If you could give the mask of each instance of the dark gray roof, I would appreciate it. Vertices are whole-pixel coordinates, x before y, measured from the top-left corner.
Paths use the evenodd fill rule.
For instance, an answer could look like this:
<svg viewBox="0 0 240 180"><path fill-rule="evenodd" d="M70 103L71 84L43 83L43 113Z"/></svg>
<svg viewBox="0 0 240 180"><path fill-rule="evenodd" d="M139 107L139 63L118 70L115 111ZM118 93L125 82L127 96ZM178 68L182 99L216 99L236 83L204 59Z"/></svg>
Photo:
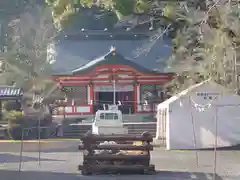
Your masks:
<svg viewBox="0 0 240 180"><path fill-rule="evenodd" d="M20 88L13 87L7 86L0 86L0 99L7 99L18 98L23 96L23 90Z"/></svg>
<svg viewBox="0 0 240 180"><path fill-rule="evenodd" d="M143 73L157 73L154 71L152 71L132 61L127 59L120 54L119 54L114 50L116 49L111 49L107 54L103 56L93 60L84 65L77 69L72 72L76 75L88 73L100 66L107 65L125 65L129 66L133 68L137 71Z"/></svg>
<svg viewBox="0 0 240 180"><path fill-rule="evenodd" d="M56 46L56 61L53 66L54 66L55 74L60 73L60 74L68 72L70 73L71 71L80 67L92 60L93 60L102 56L109 52L111 45L115 47L117 52L127 59L129 59L138 64L150 70L157 70L163 72L166 65L166 61L172 53L171 43L171 39L163 38L165 39L160 39L151 47L151 43L147 37L146 39L136 40L71 40L61 39ZM137 57L138 51L142 48L148 50L149 48L149 52L143 53Z"/></svg>

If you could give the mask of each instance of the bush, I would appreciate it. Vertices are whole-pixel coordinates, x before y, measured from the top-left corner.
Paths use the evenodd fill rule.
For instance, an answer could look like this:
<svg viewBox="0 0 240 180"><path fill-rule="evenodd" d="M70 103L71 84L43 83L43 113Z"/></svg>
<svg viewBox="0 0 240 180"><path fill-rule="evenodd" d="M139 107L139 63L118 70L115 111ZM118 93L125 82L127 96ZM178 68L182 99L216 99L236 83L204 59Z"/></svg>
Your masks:
<svg viewBox="0 0 240 180"><path fill-rule="evenodd" d="M18 101L6 101L8 102L4 102L3 105L3 109L5 109L7 111L20 111L21 109L21 103Z"/></svg>
<svg viewBox="0 0 240 180"><path fill-rule="evenodd" d="M8 121L8 123L9 125L14 124L22 124L24 121L24 117L23 119L24 115L23 112L19 111L10 111L7 113L7 117L6 117Z"/></svg>
<svg viewBox="0 0 240 180"><path fill-rule="evenodd" d="M13 139L16 140L18 140L22 139L22 134L22 130L28 128L32 130L28 133L28 136L24 136L23 138L26 139L34 139L38 138L38 129L39 117L36 115L29 116L25 116L22 112L14 111L10 111L8 114L8 136ZM40 120L40 126L42 126L49 127L52 122L52 116L50 115L46 115L41 119ZM41 137L43 138L47 138L47 130L41 130Z"/></svg>
<svg viewBox="0 0 240 180"><path fill-rule="evenodd" d="M12 139L21 139L22 137L22 130L21 130L24 123L24 117L22 112L16 111L10 111L7 113L7 117L6 117L8 121L8 128L7 133L8 131L8 136Z"/></svg>

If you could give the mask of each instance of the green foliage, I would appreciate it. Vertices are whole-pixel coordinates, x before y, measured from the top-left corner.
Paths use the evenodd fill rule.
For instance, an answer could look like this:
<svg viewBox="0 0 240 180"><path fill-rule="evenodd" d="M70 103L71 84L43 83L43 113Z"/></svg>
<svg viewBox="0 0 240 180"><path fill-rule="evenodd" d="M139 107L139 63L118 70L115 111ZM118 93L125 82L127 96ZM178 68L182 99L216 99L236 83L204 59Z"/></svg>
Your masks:
<svg viewBox="0 0 240 180"><path fill-rule="evenodd" d="M134 8L134 1L125 0L119 1L115 0L114 4L113 8L114 6L114 10L121 14L121 16L125 16L129 15L133 12Z"/></svg>
<svg viewBox="0 0 240 180"><path fill-rule="evenodd" d="M112 10L120 14L122 16L118 16L121 17L131 15L134 13L141 13L145 12L149 10L151 6L151 2L153 2L154 1L144 0L102 0L100 4L96 4L99 6L104 8L108 10ZM80 4L83 6L92 7L93 5L93 1L89 0L79 0L79 4Z"/></svg>
<svg viewBox="0 0 240 180"><path fill-rule="evenodd" d="M178 10L176 4L172 3L169 3L165 5L163 9L163 14L164 16L169 18L170 19L175 21L178 15Z"/></svg>
<svg viewBox="0 0 240 180"><path fill-rule="evenodd" d="M94 5L92 0L46 0L46 2L51 9L54 22L55 26L59 29L65 29L71 27L84 28L84 24L87 20L90 23L96 23L92 19L93 16L97 15L99 20L105 19L105 22L108 22L108 27L112 27L119 20L124 21L133 18L132 22L136 22L142 24L144 20L144 24L149 24L149 15L153 18L155 23L166 27L170 23L174 24L178 26L182 26L186 17L182 10L182 6L179 6L177 1L170 2L160 1L157 3L153 0L103 0ZM91 19L87 14L91 13ZM141 20L139 21L135 19L139 17Z"/></svg>
<svg viewBox="0 0 240 180"><path fill-rule="evenodd" d="M8 136L12 139L21 139L21 133L24 122L24 119L23 112L15 111L11 111L7 112L8 130L7 128Z"/></svg>
<svg viewBox="0 0 240 180"><path fill-rule="evenodd" d="M17 126L22 124L23 123L23 119L24 115L23 112L17 111L9 111L8 114L8 123L10 126L14 126L18 125Z"/></svg>
<svg viewBox="0 0 240 180"><path fill-rule="evenodd" d="M174 53L172 57L169 61L169 66L175 71L179 73L178 77L171 84L172 88L175 92L186 88L190 85L197 83L202 80L210 78L215 81L236 92L238 82L236 81L238 74L236 71L237 64L235 63L238 61L237 56L240 53L235 39L239 39L240 21L240 16L236 14L234 10L235 4L219 2L219 3L206 8L207 9L198 9L195 7L188 8L188 12L184 12L187 18L187 24L183 29L179 29L176 37L174 41Z"/></svg>
<svg viewBox="0 0 240 180"><path fill-rule="evenodd" d="M127 16L134 15L132 14L139 13L146 13L151 10L152 2L154 1L144 0L104 0L99 4L93 4L93 0L46 0L46 2L51 8L53 13L52 13L55 26L59 29L68 28L66 27L73 26L76 22L78 25L78 21L86 21L86 15L83 14L86 13L85 9L93 9L93 6L99 8L102 12L102 14L107 14L100 17L106 19L106 21L110 21L112 25L113 26L116 22L117 19L112 19L107 16L108 13L109 15L111 11L111 15L112 17L114 13L118 19L119 20L123 19ZM76 20L77 19L73 18L77 16L79 18Z"/></svg>
<svg viewBox="0 0 240 180"><path fill-rule="evenodd" d="M7 128L8 135L11 139L20 140L22 137L22 132L24 128L26 133L26 128L31 129L31 130L28 134L28 136L25 134L23 138L26 139L34 139L38 137L38 126L40 116L39 118L37 115L37 114L29 116L23 114L23 112L16 111L12 111L8 112L8 130ZM52 122L52 118L50 115L46 115L43 117L41 117L40 121L40 126L42 127L44 126L45 127L49 126ZM41 130L41 137L43 138L47 136L47 130Z"/></svg>
<svg viewBox="0 0 240 180"><path fill-rule="evenodd" d="M94 15L93 14L89 15L88 14L90 8L94 13L95 11L95 15L98 14L98 20L102 20L102 19L112 26L116 23L117 17L116 19L116 15L113 11L109 11L111 6L111 5L110 1L104 4L105 9L103 12L103 8L99 8L97 11L92 9L92 1L86 0L75 0L77 1L71 0L46 0L46 2L51 9L52 11L52 15L54 23L56 28L61 30L62 29L70 27L74 27L83 28L87 26L87 24L91 23L95 23ZM117 6L121 7L121 3Z"/></svg>

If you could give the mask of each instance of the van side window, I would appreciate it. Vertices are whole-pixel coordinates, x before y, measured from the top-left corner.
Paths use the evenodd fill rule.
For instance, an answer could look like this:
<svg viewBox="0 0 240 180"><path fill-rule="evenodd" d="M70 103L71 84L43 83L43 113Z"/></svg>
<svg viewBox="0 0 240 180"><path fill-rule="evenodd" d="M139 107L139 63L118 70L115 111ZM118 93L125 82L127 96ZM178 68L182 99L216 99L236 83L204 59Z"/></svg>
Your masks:
<svg viewBox="0 0 240 180"><path fill-rule="evenodd" d="M114 113L114 120L118 120L118 114L116 113Z"/></svg>
<svg viewBox="0 0 240 180"><path fill-rule="evenodd" d="M100 115L100 119L104 119L104 113L101 113Z"/></svg>

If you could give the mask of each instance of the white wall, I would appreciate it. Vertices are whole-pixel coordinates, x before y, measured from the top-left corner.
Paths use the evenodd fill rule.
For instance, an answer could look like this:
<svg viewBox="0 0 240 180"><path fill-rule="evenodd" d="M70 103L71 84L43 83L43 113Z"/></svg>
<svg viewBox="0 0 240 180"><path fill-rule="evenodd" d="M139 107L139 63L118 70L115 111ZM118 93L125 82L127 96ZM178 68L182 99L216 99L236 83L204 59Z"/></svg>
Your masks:
<svg viewBox="0 0 240 180"><path fill-rule="evenodd" d="M189 96L185 96L170 104L169 109L169 129L167 143L167 149L195 149L194 142L193 123L192 125L191 109L192 111L194 124L196 136L196 148L210 148L214 147L215 137L215 108L214 104L211 108L203 112L200 112L194 107L193 102L189 103ZM214 102L219 105L226 105L225 107L218 107L218 145L219 147L235 145L239 143L240 145L240 107L226 106L229 104L240 104L240 97L235 95L222 95L219 99ZM213 86L203 85L195 91L190 94L192 100L199 104L206 104L211 100L206 100L202 97L196 96L196 92L216 92L223 93L220 88ZM180 108L180 101L182 105Z"/></svg>

